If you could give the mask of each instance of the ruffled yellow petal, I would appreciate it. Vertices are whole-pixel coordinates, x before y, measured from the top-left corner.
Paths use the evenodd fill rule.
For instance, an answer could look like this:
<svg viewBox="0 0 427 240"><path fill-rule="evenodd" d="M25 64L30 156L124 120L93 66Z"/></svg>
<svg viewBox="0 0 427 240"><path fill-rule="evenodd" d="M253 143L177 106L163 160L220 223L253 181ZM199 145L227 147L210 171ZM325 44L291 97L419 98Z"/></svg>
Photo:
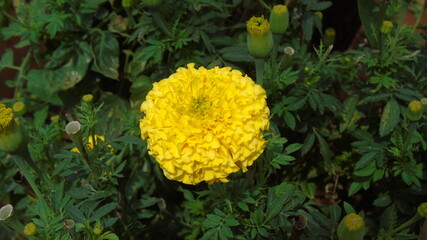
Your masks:
<svg viewBox="0 0 427 240"><path fill-rule="evenodd" d="M228 182L227 178L229 174L241 170L246 171L263 151L266 144L262 132L269 129L269 110L266 103L266 94L264 89L253 82L251 78L242 75L240 71L231 69L230 67L207 69L203 67L196 69L192 63L185 68L180 68L168 78L154 84L141 106L141 110L146 116L140 120L141 137L147 140L149 152L157 161L168 179L180 181L187 184L196 184L204 181L211 183L218 181Z"/></svg>

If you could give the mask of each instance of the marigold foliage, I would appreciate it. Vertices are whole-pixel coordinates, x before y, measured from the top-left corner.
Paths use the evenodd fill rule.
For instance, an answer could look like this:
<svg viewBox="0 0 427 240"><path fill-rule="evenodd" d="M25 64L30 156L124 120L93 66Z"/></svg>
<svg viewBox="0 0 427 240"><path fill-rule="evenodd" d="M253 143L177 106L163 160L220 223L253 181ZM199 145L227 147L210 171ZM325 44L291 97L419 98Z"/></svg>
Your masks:
<svg viewBox="0 0 427 240"><path fill-rule="evenodd" d="M168 179L180 181L187 184L196 184L204 181L211 183L218 181L227 182L228 175L241 169L245 172L261 154L266 144L262 131L269 129L269 110L266 104L266 95L265 90L239 71L233 70L229 67L208 69L201 67L196 69L192 63L187 65L188 68L180 68L168 78L154 84L141 106L141 110L146 116L140 120L141 135L143 139L147 139L149 152L157 161Z"/></svg>

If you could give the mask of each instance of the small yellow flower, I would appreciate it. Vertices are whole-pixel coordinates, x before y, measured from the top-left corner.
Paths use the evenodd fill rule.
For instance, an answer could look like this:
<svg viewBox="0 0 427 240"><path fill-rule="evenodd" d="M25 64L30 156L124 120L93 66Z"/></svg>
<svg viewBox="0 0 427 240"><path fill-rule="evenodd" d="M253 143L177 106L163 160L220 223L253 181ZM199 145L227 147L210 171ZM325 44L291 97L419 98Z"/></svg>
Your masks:
<svg viewBox="0 0 427 240"><path fill-rule="evenodd" d="M149 152L157 161L168 179L180 181L186 184L196 184L204 181L211 183L218 181L227 182L228 175L241 169L245 172L262 153L267 142L263 137L262 131L269 129L269 110L266 103L266 92L262 87L256 84L247 76L243 76L240 71L231 69L230 67L207 69L203 67L196 69L192 63L185 68L180 68L168 78L154 84L152 90L147 94L146 99L141 106L141 110L146 116L140 120L141 137L147 140Z"/></svg>
<svg viewBox="0 0 427 240"><path fill-rule="evenodd" d="M33 222L26 224L23 230L24 234L28 236L34 236L37 232L37 227Z"/></svg>
<svg viewBox="0 0 427 240"><path fill-rule="evenodd" d="M93 151L94 147L93 138L91 137L89 137L86 146L86 150L90 152L91 151ZM105 137L100 135L95 135L96 143L97 145L99 139L102 143L103 142L105 141ZM76 146L69 151L79 153L79 151ZM110 150L110 153L113 153L114 151L113 147L111 145L107 145L107 146Z"/></svg>

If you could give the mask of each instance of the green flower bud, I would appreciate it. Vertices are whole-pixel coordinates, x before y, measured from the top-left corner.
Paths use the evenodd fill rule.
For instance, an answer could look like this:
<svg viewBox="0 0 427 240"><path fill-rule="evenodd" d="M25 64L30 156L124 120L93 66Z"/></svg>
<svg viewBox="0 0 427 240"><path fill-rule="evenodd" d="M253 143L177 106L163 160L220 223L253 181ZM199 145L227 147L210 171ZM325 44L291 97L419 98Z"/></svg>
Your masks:
<svg viewBox="0 0 427 240"><path fill-rule="evenodd" d="M380 28L380 32L386 35L390 33L393 28L393 23L390 21L383 21L383 22Z"/></svg>
<svg viewBox="0 0 427 240"><path fill-rule="evenodd" d="M75 227L75 221L71 219L68 219L64 220L64 228L69 229L71 229Z"/></svg>
<svg viewBox="0 0 427 240"><path fill-rule="evenodd" d="M20 125L13 119L13 112L11 108L6 108L5 104L0 104L0 150L11 153L15 152L26 145L26 136L24 131Z"/></svg>
<svg viewBox="0 0 427 240"><path fill-rule="evenodd" d="M248 30L247 39L248 50L251 55L256 58L263 58L267 56L271 50L273 46L273 40L269 22L262 16L260 17L252 17L247 23L247 32Z"/></svg>
<svg viewBox="0 0 427 240"><path fill-rule="evenodd" d="M26 107L24 103L20 101L19 101L15 103L12 108L15 113L19 115L23 115L26 111Z"/></svg>
<svg viewBox="0 0 427 240"><path fill-rule="evenodd" d="M23 230L24 234L28 236L34 236L37 232L37 227L33 222L26 224Z"/></svg>
<svg viewBox="0 0 427 240"><path fill-rule="evenodd" d="M142 4L145 6L150 7L154 7L158 6L161 2L161 0L142 0Z"/></svg>
<svg viewBox="0 0 427 240"><path fill-rule="evenodd" d="M87 103L91 103L93 100L93 95L91 94L87 94L83 96L82 99L83 101Z"/></svg>
<svg viewBox="0 0 427 240"><path fill-rule="evenodd" d="M100 227L96 227L93 229L93 233L96 235L100 235L102 233L102 229Z"/></svg>
<svg viewBox="0 0 427 240"><path fill-rule="evenodd" d="M425 203L421 203L417 209L417 213L422 217L427 217L427 202L423 202Z"/></svg>
<svg viewBox="0 0 427 240"><path fill-rule="evenodd" d="M417 121L422 117L423 111L423 106L421 102L417 100L413 100L413 101L409 103L407 111L407 117L412 121Z"/></svg>
<svg viewBox="0 0 427 240"><path fill-rule="evenodd" d="M121 3L122 3L122 7L127 8L131 7L133 4L133 0L122 0Z"/></svg>
<svg viewBox="0 0 427 240"><path fill-rule="evenodd" d="M271 27L271 31L275 34L281 34L285 33L289 23L289 14L288 9L286 5L275 5L272 10L270 16L269 20Z"/></svg>
<svg viewBox="0 0 427 240"><path fill-rule="evenodd" d="M336 32L334 28L327 28L324 33L323 40L323 44L326 46L330 46L330 45L334 44Z"/></svg>
<svg viewBox="0 0 427 240"><path fill-rule="evenodd" d="M363 240L363 239L365 232L365 225L364 221L362 217L354 213L353 213L346 215L341 222L338 227L337 233L338 237L339 240Z"/></svg>

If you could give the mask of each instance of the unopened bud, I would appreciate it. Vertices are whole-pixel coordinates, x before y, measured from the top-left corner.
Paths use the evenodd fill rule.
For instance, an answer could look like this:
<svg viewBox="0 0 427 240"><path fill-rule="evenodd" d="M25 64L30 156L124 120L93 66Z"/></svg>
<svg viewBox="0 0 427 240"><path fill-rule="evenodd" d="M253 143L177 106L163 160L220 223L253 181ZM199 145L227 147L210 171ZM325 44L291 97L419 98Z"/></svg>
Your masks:
<svg viewBox="0 0 427 240"><path fill-rule="evenodd" d="M320 20L323 20L323 13L319 11L317 11L314 13L318 18L319 16Z"/></svg>
<svg viewBox="0 0 427 240"><path fill-rule="evenodd" d="M37 231L37 227L33 222L26 224L23 230L24 234L28 236L32 236L36 235Z"/></svg>
<svg viewBox="0 0 427 240"><path fill-rule="evenodd" d="M93 233L96 235L100 235L102 233L102 229L100 227L96 227L93 229Z"/></svg>
<svg viewBox="0 0 427 240"><path fill-rule="evenodd" d="M281 34L285 33L287 28L289 24L289 14L288 9L286 5L275 5L272 10L270 14L270 18L269 19L271 27L271 31L275 34Z"/></svg>
<svg viewBox="0 0 427 240"><path fill-rule="evenodd" d="M339 240L363 240L363 239L365 232L365 225L364 221L362 217L354 213L353 213L346 215L341 222L338 227L337 233L338 237Z"/></svg>
<svg viewBox="0 0 427 240"><path fill-rule="evenodd" d="M26 111L26 107L24 103L20 101L19 101L15 103L12 108L15 114L16 113L18 115L23 115Z"/></svg>
<svg viewBox="0 0 427 240"><path fill-rule="evenodd" d="M83 96L82 99L83 101L87 103L91 103L93 100L93 95L91 94L87 94Z"/></svg>
<svg viewBox="0 0 427 240"><path fill-rule="evenodd" d="M323 39L323 43L325 46L329 46L334 44L336 33L335 29L333 28L327 28L324 33Z"/></svg>
<svg viewBox="0 0 427 240"><path fill-rule="evenodd" d="M393 23L390 21L383 21L383 22L380 28L380 32L386 35L388 34L392 31L393 27Z"/></svg>
<svg viewBox="0 0 427 240"><path fill-rule="evenodd" d="M0 150L11 153L15 152L20 149L26 145L26 135L24 131L20 125L13 119L13 112L11 108L7 108L4 104L0 104Z"/></svg>
<svg viewBox="0 0 427 240"><path fill-rule="evenodd" d="M417 214L418 214L422 217L427 217L427 202L423 202L425 203L421 203L418 207L417 210Z"/></svg>
<svg viewBox="0 0 427 240"><path fill-rule="evenodd" d="M407 117L412 121L417 121L422 117L423 111L423 106L421 102L417 100L413 100L413 101L409 103L407 113Z"/></svg>
<svg viewBox="0 0 427 240"><path fill-rule="evenodd" d="M269 22L262 16L260 17L252 17L247 23L247 44L249 53L254 57L259 58L263 58L267 56L270 52L273 46L273 40Z"/></svg>

